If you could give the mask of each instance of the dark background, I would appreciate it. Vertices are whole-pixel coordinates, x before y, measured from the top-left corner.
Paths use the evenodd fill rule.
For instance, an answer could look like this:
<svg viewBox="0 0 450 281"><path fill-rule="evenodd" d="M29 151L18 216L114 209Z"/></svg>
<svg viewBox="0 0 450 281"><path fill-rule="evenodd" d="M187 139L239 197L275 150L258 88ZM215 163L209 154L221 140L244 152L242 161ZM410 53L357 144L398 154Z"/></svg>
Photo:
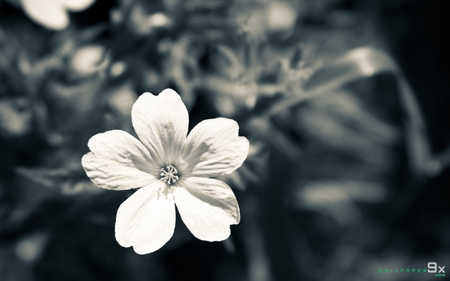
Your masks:
<svg viewBox="0 0 450 281"><path fill-rule="evenodd" d="M450 268L449 168L450 157L449 88L449 23L445 1L362 1L321 0L317 1L190 1L168 8L171 1L97 1L86 10L70 14L70 26L59 31L49 29L25 15L18 0L0 2L0 280L394 280L445 280L426 273L378 273L378 269L425 268L430 260ZM240 204L242 220L226 242L212 243L195 240L178 217L174 237L159 251L142 257L119 246L113 235L116 209L131 193L101 190L90 182L81 167L80 159L88 150L86 143L92 135L112 129L132 130L129 113L130 106L139 94L148 91L155 94L167 87L177 89L190 111L190 127L204 119L220 116L236 119L240 125L240 134L250 139L251 151L244 165L224 180L233 188ZM341 58L349 51L365 45L391 55L401 70L356 78L326 92L309 96L303 87L313 73ZM399 85L398 73L403 73L413 90L411 97L420 110L407 105ZM171 19L171 24L149 27L147 19L156 13L162 13ZM282 106L281 110L271 113L273 106L302 95L309 98ZM338 78L337 74L324 82Z"/></svg>

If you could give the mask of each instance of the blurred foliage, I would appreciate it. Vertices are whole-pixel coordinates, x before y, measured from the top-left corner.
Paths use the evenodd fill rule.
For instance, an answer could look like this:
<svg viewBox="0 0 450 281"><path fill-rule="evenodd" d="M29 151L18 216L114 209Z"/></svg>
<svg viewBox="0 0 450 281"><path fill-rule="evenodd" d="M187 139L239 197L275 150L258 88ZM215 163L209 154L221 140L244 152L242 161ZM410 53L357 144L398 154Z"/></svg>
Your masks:
<svg viewBox="0 0 450 281"><path fill-rule="evenodd" d="M445 109L435 113L423 103L425 92L413 92L402 72L385 50L390 48L389 36L383 41L386 29L377 30L377 11L394 13L403 7L420 7L426 1L385 1L311 0L235 0L157 0L98 0L84 11L73 12L59 7L71 19L68 27L58 31L50 30L27 17L19 0L0 0L0 280L54 280L241 280L424 280L422 275L376 275L379 268L424 268L428 261L450 262L448 171L450 135L443 118ZM236 119L251 144L249 156L243 166L231 175L221 178L234 189L241 207L242 222L232 228L232 237L221 243L207 243L194 239L182 223L177 224L174 238L158 252L144 256L137 255L130 249L121 248L114 239L115 211L130 193L103 191L88 180L81 166L80 157L88 151L87 142L92 135L112 129L121 129L134 134L130 114L132 104L142 92L157 93L168 87L178 90L190 112L191 128L203 119L221 116ZM433 97L436 104L448 104L449 100L436 93Z"/></svg>

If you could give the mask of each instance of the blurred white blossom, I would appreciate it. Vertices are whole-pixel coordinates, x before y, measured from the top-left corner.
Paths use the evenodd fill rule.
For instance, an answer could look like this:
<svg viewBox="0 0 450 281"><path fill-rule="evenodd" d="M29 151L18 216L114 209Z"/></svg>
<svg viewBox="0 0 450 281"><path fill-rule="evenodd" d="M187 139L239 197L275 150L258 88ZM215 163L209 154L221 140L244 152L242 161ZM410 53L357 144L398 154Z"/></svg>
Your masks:
<svg viewBox="0 0 450 281"><path fill-rule="evenodd" d="M24 11L32 20L41 25L47 28L55 30L60 30L64 29L68 26L69 22L69 18L68 13L70 11L78 12L84 10L93 4L96 0L20 0Z"/></svg>
<svg viewBox="0 0 450 281"><path fill-rule="evenodd" d="M40 233L35 233L27 236L23 238L16 244L15 249L15 253L18 258L22 261L28 263L36 261L43 253L46 244L49 237L47 233L43 232L44 233L38 232Z"/></svg>
<svg viewBox="0 0 450 281"><path fill-rule="evenodd" d="M233 120L225 118L208 119L201 122L187 135L189 118L188 112L179 95L171 89L166 89L157 96L147 93L140 96L132 107L132 122L140 141L123 131L113 130L93 136L87 143L91 151L82 158L83 167L92 181L102 188L114 190L124 190L140 188L121 205L117 213L115 230L118 243L124 247L132 246L137 254L151 253L159 249L172 237L175 226L175 204L184 223L194 236L204 241L222 241L230 236L230 225L240 223L240 213L237 201L230 187L220 180L209 178L231 173L242 165L248 154L249 144L247 138L238 136L238 124Z"/></svg>
<svg viewBox="0 0 450 281"><path fill-rule="evenodd" d="M31 109L31 105L29 100L23 97L19 97L14 99L0 99L0 137L7 137L5 138L17 137L25 135L32 130L32 119L33 117Z"/></svg>
<svg viewBox="0 0 450 281"><path fill-rule="evenodd" d="M297 9L290 3L286 1L273 1L268 3L268 7L266 9L267 27L270 32L282 32L292 30L294 26L297 19Z"/></svg>
<svg viewBox="0 0 450 281"><path fill-rule="evenodd" d="M83 46L76 50L69 60L69 68L73 75L80 77L87 77L101 70L106 68L110 61L109 54L103 46L94 44Z"/></svg>
<svg viewBox="0 0 450 281"><path fill-rule="evenodd" d="M161 12L148 11L141 2L136 2L131 9L131 14L129 24L130 29L138 35L147 35L153 32L157 29L170 27L174 23L170 16L165 13ZM119 16L115 16L116 18Z"/></svg>

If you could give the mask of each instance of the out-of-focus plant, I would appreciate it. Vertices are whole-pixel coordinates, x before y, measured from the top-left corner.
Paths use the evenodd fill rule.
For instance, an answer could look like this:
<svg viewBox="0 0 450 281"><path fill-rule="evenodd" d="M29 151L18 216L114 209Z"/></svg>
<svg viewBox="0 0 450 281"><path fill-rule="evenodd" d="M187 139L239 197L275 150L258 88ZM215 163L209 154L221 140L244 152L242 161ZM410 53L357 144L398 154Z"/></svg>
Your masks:
<svg viewBox="0 0 450 281"><path fill-rule="evenodd" d="M69 280L74 277L85 280L174 280L193 277L199 280L363 280L381 263L406 264L427 259L419 252L421 235L433 237L433 243L447 243L448 224L442 224L438 230L423 232L428 219L417 207L424 185L444 171L450 161L448 150L436 155L432 153L419 104L399 68L382 47L366 12L359 8L365 1L311 0L244 1L204 0L182 1L176 0L146 1L142 0L98 1L88 9L88 1L78 1L87 9L82 13L67 13L77 8L66 1L47 1L44 5L61 21L50 22L33 12L27 1L0 1L0 166L0 261L0 273L5 271L24 280L35 273L37 280ZM202 120L222 116L233 118L239 123L240 133L250 140L248 159L233 174L217 176L233 188L240 205L242 221L233 230L230 238L219 244L203 244L193 238L183 224L177 224L173 237L160 251L143 257L118 246L113 236L115 214L128 193L103 192L89 181L80 164L88 139L97 133L118 129L135 135L130 114L132 106L142 92L159 92L169 87L179 91L188 109L192 127ZM417 224L418 232L401 229L406 226ZM431 218L435 221L447 218L443 215ZM90 17L94 12L100 15L95 21ZM444 254L432 247L428 252ZM189 269L181 268L179 264L189 264ZM31 18L22 15L21 6Z"/></svg>
<svg viewBox="0 0 450 281"><path fill-rule="evenodd" d="M159 92L165 88L170 87L180 90L184 101L189 110L194 105L198 89L201 83L201 59L208 45L222 42L234 37L236 33L236 25L228 19L229 5L228 1L162 1L150 2L138 0L134 1L121 1L118 7L112 10L111 15L114 32L121 35L113 38L111 48L114 59L119 59L131 66L128 73L134 81L139 91L146 91Z"/></svg>

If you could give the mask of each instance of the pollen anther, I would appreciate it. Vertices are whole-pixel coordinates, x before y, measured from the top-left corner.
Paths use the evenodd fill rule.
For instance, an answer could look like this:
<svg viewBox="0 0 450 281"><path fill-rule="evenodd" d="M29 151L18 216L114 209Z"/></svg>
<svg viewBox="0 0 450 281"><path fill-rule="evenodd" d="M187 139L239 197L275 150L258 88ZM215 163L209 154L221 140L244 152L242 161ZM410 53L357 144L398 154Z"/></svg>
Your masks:
<svg viewBox="0 0 450 281"><path fill-rule="evenodd" d="M171 185L178 181L179 179L178 172L177 170L174 166L170 165L169 165L165 167L167 168L161 168L160 171L160 180L170 185Z"/></svg>

